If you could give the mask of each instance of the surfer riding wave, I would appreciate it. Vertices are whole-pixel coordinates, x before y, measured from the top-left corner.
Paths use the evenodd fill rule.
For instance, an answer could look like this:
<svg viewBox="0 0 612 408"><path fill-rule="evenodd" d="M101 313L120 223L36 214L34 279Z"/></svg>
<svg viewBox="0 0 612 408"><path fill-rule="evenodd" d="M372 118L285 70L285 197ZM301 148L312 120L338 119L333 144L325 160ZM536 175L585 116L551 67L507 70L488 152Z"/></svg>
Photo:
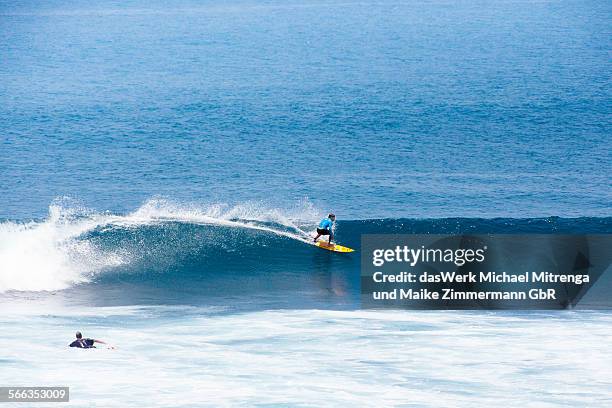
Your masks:
<svg viewBox="0 0 612 408"><path fill-rule="evenodd" d="M327 218L321 220L317 229L317 235L314 239L315 243L320 237L325 235L329 236L328 240L328 244L332 245L331 244L334 237L333 232L333 225L335 221L335 216L333 213L329 213Z"/></svg>

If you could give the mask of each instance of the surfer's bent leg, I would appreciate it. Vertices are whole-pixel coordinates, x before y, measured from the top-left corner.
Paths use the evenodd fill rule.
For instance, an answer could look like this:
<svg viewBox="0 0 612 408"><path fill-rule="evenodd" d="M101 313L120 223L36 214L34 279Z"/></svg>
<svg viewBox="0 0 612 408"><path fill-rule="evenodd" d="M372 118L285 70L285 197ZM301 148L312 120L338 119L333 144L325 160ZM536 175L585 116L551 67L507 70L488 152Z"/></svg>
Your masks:
<svg viewBox="0 0 612 408"><path fill-rule="evenodd" d="M330 235L331 237L331 232L329 230L320 228L317 228L317 237L315 239L315 243L320 236L325 235Z"/></svg>

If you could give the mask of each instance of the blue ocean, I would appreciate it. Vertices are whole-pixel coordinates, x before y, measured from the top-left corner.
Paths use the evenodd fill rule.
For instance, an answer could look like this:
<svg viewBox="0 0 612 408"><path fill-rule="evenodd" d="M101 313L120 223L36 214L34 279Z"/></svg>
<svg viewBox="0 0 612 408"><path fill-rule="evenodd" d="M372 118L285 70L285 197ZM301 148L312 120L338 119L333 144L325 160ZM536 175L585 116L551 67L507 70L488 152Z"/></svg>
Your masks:
<svg viewBox="0 0 612 408"><path fill-rule="evenodd" d="M0 1L0 386L70 386L70 407L337 406L609 406L612 400L612 314L608 311L420 311L362 310L360 306L360 250L362 234L488 233L612 234L612 3L608 1L385 1L299 0L280 1ZM318 222L331 211L337 215L336 241L356 249L354 254L336 254L310 246ZM67 348L76 331L112 344L116 349L76 350Z"/></svg>

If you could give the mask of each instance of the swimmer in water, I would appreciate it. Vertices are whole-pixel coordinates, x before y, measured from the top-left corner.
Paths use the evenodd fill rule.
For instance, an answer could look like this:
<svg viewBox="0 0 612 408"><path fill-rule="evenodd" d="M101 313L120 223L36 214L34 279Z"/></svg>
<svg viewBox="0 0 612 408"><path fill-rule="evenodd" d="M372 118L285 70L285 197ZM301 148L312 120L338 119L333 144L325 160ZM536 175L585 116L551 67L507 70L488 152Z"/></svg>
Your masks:
<svg viewBox="0 0 612 408"><path fill-rule="evenodd" d="M114 349L114 347L109 345L105 342L100 340L88 338L83 338L81 333L78 330L76 333L76 340L72 342L69 346L70 347L83 348L96 348L94 344L95 343L103 344L108 346L109 349Z"/></svg>

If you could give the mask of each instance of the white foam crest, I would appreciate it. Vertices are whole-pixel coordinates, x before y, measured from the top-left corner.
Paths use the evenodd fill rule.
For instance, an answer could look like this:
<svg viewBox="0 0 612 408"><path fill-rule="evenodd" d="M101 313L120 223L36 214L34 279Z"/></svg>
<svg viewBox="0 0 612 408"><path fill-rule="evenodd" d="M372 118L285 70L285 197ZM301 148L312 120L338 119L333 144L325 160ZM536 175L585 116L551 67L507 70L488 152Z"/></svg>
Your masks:
<svg viewBox="0 0 612 408"><path fill-rule="evenodd" d="M224 203L217 203L204 206L192 203L178 203L162 198L154 198L147 201L135 211L124 217L126 221L130 220L140 222L163 220L170 220L196 222L219 222L237 220L272 222L286 226L295 226L295 222L306 222L316 220L316 210L308 201L304 201L294 208L288 211L275 208L270 208L255 202L249 202L238 204L232 206Z"/></svg>
<svg viewBox="0 0 612 408"><path fill-rule="evenodd" d="M41 222L17 223L8 221L0 223L0 292L11 290L26 291L57 290L66 288L73 284L88 281L95 272L121 264L125 261L118 254L103 252L93 246L89 241L75 239L104 222L101 216L76 218L77 209L65 209L57 205L51 205L49 211L49 217Z"/></svg>
<svg viewBox="0 0 612 408"><path fill-rule="evenodd" d="M162 198L155 198L147 201L135 211L123 217L114 217L113 223L125 225L139 225L151 223L174 221L255 229L269 232L309 243L309 235L300 228L298 223L311 222L316 219L314 207L306 200L299 206L290 211L288 216L284 210L273 208L267 208L259 203L249 202L231 206L227 204L213 204L206 206L191 204L176 203ZM258 223L274 223L285 228L285 230L266 226Z"/></svg>

